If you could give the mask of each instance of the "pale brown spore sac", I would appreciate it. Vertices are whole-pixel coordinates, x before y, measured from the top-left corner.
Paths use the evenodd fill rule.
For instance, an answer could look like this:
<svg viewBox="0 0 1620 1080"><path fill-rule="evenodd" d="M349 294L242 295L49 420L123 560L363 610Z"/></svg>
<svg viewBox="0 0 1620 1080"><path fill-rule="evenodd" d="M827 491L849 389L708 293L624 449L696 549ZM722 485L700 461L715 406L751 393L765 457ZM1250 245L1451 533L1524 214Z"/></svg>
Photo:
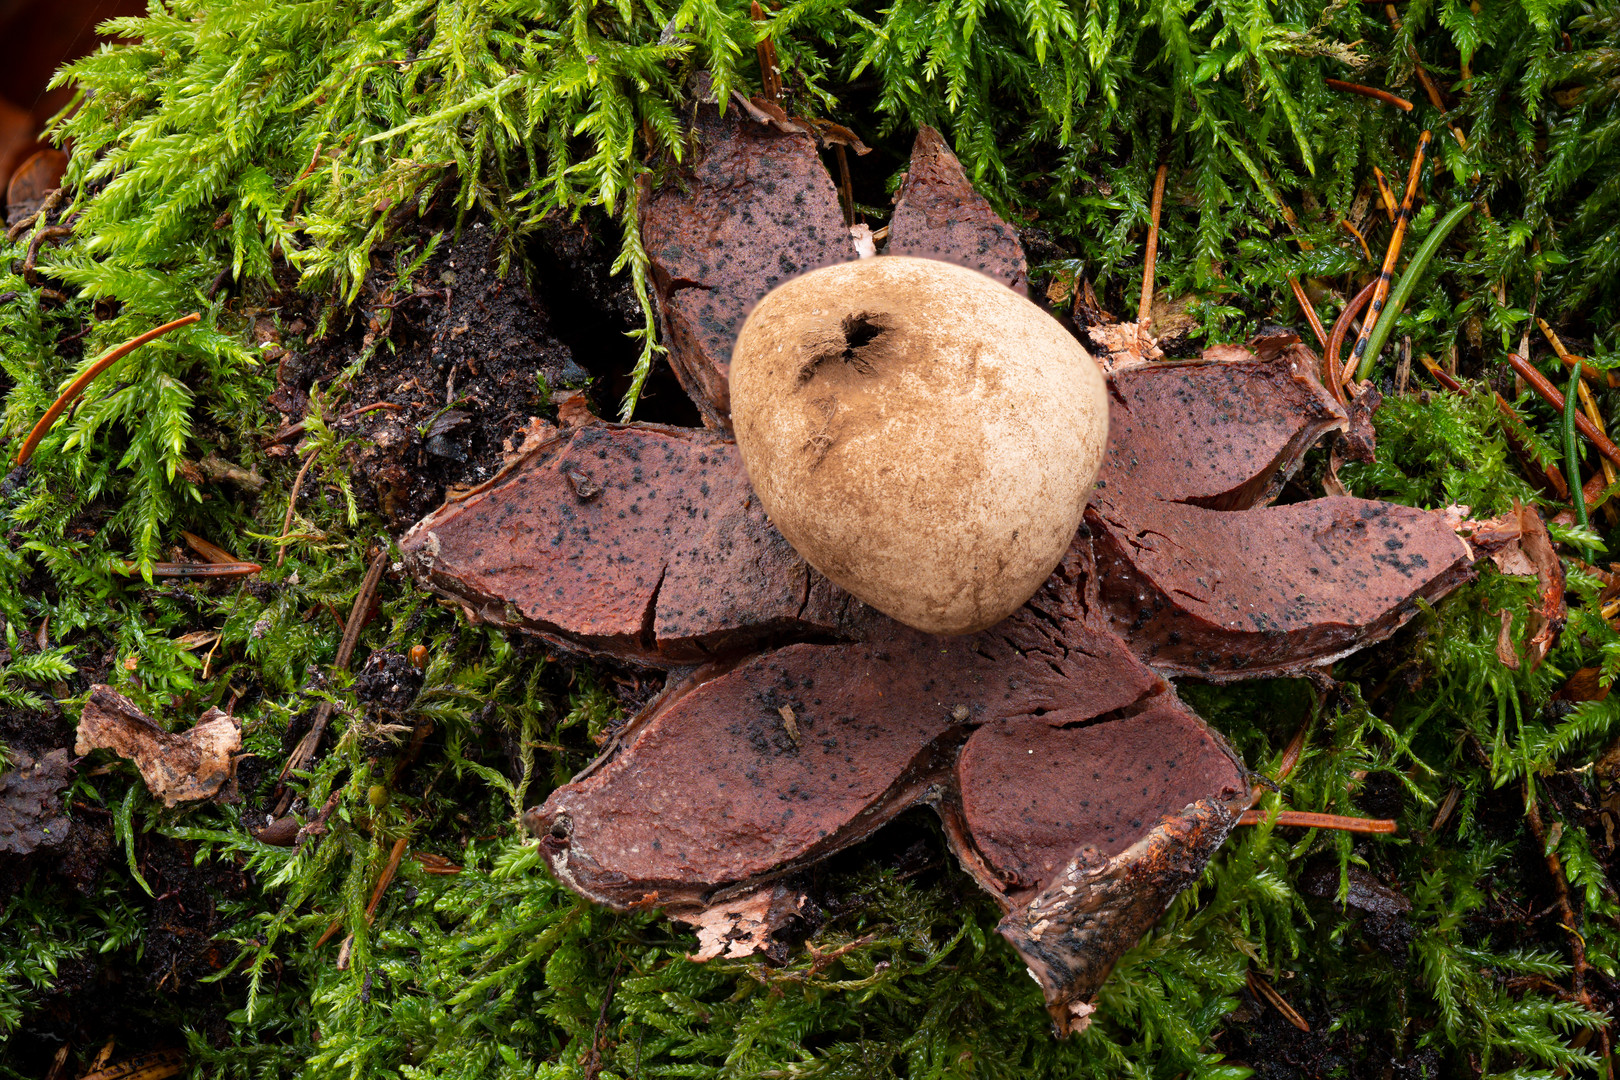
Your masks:
<svg viewBox="0 0 1620 1080"><path fill-rule="evenodd" d="M733 425L749 478L772 522L807 561L846 591L909 626L940 635L970 633L1000 622L1034 594L1069 547L1106 444L1108 407L1105 383L1095 362L1062 326L1027 300L977 271L928 259L890 256L819 269L778 288L761 301L740 332L732 363Z"/></svg>
<svg viewBox="0 0 1620 1080"><path fill-rule="evenodd" d="M986 199L973 188L954 154L936 130L926 125L919 129L905 179L897 191L886 254L913 256L940 260L978 271L1003 283L1021 295L1027 295L1028 271L1025 253L1014 229L997 215Z"/></svg>

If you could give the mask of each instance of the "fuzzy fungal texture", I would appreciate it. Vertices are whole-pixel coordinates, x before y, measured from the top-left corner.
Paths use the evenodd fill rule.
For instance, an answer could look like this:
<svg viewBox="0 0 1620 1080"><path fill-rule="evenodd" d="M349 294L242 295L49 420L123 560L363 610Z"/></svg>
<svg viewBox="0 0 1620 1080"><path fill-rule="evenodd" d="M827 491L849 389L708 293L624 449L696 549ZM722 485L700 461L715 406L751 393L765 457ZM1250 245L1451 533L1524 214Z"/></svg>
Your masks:
<svg viewBox="0 0 1620 1080"><path fill-rule="evenodd" d="M1060 560L1026 604L973 634L948 638L913 629L867 605L803 562L762 511L788 497L770 486L780 463L750 459L764 483L750 490L742 467L761 418L791 409L768 395L817 385L866 394L863 368L962 381L951 352L888 355L885 340L957 325L912 289L921 280L1002 292L962 304L998 313L1028 302L980 273L947 266L923 275L912 259L878 256L886 308L849 303L847 271L821 270L765 298L731 361L739 445L713 432L591 422L545 441L485 487L423 519L400 544L417 578L487 623L535 631L560 644L679 670L597 761L526 816L557 879L582 895L623 910L657 907L714 935L727 924L726 955L769 949L777 927L759 913L799 911L776 895L782 878L859 842L911 807L931 806L958 861L1003 909L999 929L1036 976L1059 1034L1085 1027L1112 966L1199 873L1251 799L1246 766L1156 672L1195 668L1213 680L1309 670L1382 638L1471 575L1472 556L1444 514L1345 497L1276 508L1265 506L1320 434L1347 421L1292 337L1215 348L1197 362L1119 365L1107 381L1114 434L1084 523L1071 496ZM1090 382L1075 380L1086 391L1043 419L1065 433L1027 432L1039 445L1097 449L1105 425L1066 417L1093 404ZM846 437L891 441L878 464L899 458L909 416L875 392ZM777 447L808 454L801 469L832 468L844 434L817 448L803 409ZM672 339L677 371L713 370L713 345ZM730 234L716 259L759 259L724 249L777 241ZM705 200L702 184L663 193L665 211L682 199ZM1076 345L1066 361L1095 376L1089 357ZM757 135L735 125L719 135L748 144ZM1005 355L988 351L979 366L987 379ZM706 148L710 161L732 152L727 141ZM687 384L701 401L708 381Z"/></svg>

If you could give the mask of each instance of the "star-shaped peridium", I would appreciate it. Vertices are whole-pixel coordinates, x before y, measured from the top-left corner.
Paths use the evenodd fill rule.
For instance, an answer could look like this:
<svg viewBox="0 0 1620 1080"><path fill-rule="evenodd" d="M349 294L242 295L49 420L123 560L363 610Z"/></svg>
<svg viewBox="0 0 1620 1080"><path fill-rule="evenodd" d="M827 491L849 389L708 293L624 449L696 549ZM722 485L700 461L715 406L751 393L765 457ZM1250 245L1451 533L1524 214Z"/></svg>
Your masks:
<svg viewBox="0 0 1620 1080"><path fill-rule="evenodd" d="M811 132L760 101L725 113L701 105L694 120L695 150L678 176L643 195L642 223L672 365L708 424L703 429L587 421L549 437L482 488L422 520L401 544L416 575L478 620L535 634L565 648L669 672L665 688L590 767L528 814L553 874L582 895L620 909L655 907L698 926L705 956L769 947L769 932L798 907L792 872L859 841L918 803L935 808L955 856L1006 912L1000 928L1042 985L1060 1034L1080 1024L1109 969L1198 874L1250 802L1250 773L1230 747L1179 699L1166 674L1225 680L1304 672L1382 638L1471 575L1472 554L1442 513L1347 497L1269 506L1307 449L1347 415L1316 379L1314 356L1287 333L1209 350L1197 361L1112 364L1111 446L1079 534L1050 580L1019 612L981 634L939 639L904 627L841 592L804 563L765 518L727 432L726 371L732 340L752 304L783 279L858 254ZM937 133L922 130L889 227L886 251L939 258L978 268L1022 292L1027 268L1016 233L974 191Z"/></svg>

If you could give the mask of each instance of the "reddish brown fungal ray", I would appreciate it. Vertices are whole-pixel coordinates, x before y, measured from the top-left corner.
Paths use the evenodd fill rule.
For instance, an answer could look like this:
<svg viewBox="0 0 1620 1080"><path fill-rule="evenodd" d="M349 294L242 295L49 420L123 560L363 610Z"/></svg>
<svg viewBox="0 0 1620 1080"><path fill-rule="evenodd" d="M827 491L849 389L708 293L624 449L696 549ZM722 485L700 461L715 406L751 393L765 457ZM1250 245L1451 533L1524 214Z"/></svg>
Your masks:
<svg viewBox="0 0 1620 1080"><path fill-rule="evenodd" d="M1101 717L1080 703L1039 716L1023 715L984 724L963 750L958 768L965 820L984 860L1027 901L1028 891L1049 884L1077 850L1089 849L1106 858L1120 854L1163 817L1216 792L1234 799L1245 773L1229 748L1171 694L1160 694L1135 702L1119 716Z"/></svg>
<svg viewBox="0 0 1620 1080"><path fill-rule="evenodd" d="M1343 425L1346 415L1290 348L1265 361L1239 346L1216 346L1198 360L1150 363L1122 368L1111 375L1110 443L1093 502L1147 499L1196 505L1218 510L1245 510L1274 496L1297 467L1305 451L1327 431Z"/></svg>
<svg viewBox="0 0 1620 1080"><path fill-rule="evenodd" d="M770 104L740 99L722 116L714 105L700 104L693 130L694 153L675 181L644 193L640 213L642 237L652 268L664 340L673 370L711 429L730 430L728 377L731 350L742 323L759 299L782 282L812 269L857 258L836 189L821 162L814 138L796 124L779 122L761 108ZM1015 230L1001 219L967 180L960 164L937 132L925 126L919 133L890 225L887 252L939 259L982 271L1022 293L1027 292L1027 264Z"/></svg>
<svg viewBox="0 0 1620 1080"><path fill-rule="evenodd" d="M979 271L1000 281L1022 294L1027 294L1028 273L1025 255L1015 230L996 214L986 199L973 188L956 157L936 130L924 125L918 132L905 179L896 193L885 253L937 259Z"/></svg>
<svg viewBox="0 0 1620 1080"><path fill-rule="evenodd" d="M714 105L700 105L692 132L693 150L677 181L644 193L639 214L642 239L652 267L664 341L675 373L711 428L729 429L728 371L732 346L742 322L758 300L778 284L811 269L855 258L834 185L821 163L812 136L755 121L734 105L722 116Z"/></svg>
<svg viewBox="0 0 1620 1080"><path fill-rule="evenodd" d="M1225 743L1182 705L1168 685L1128 653L1097 617L1087 550L1082 543L1029 606L993 629L963 638L933 638L877 617L862 641L839 645L792 644L680 686L639 717L621 748L527 816L557 877L588 897L622 908L651 902L687 920L861 840L909 807L925 802L940 809L957 856L992 887L1007 914L1002 929L1052 981L1043 983L1060 1024L1072 1004L1093 994L1117 956L1155 919L1180 885L1149 901L1134 887L1088 915L1092 944L1103 934L1119 948L1062 957L1057 935L1047 942L1029 906L1073 866L1106 867L1143 879L1155 871L1127 852L1199 800L1232 803L1232 812L1207 821L1202 835L1212 851L1247 800L1247 772Z"/></svg>
<svg viewBox="0 0 1620 1080"><path fill-rule="evenodd" d="M1266 361L1247 359L1135 366L1114 373L1113 444L1086 518L1096 537L1096 557L1115 628L1145 660L1163 672L1223 679L1298 672L1387 637L1417 612L1417 600L1434 601L1471 576L1472 556L1443 514L1380 502L1340 497L1278 507L1260 506L1297 467L1304 452L1325 429L1342 424L1345 415L1315 379L1313 364L1293 350Z"/></svg>
<svg viewBox="0 0 1620 1080"><path fill-rule="evenodd" d="M833 634L849 617L850 600L809 568L766 519L740 465L734 442L705 430L660 426L598 424L564 431L476 492L429 515L402 539L401 547L413 569L430 587L453 597L478 621L537 634L557 643L658 667L701 663L717 655L734 655L769 638Z"/></svg>

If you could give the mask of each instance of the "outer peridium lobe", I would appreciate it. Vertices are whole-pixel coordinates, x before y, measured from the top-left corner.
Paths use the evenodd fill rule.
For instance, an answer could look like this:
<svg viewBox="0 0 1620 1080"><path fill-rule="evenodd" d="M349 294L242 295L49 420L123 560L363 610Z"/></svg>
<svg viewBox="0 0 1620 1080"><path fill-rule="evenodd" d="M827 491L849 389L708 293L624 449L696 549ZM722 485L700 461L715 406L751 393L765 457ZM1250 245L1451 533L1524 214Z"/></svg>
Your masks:
<svg viewBox="0 0 1620 1080"><path fill-rule="evenodd" d="M1094 361L1054 320L1009 290L976 272L929 260L887 257L827 268L797 279L769 294L744 326L732 363L733 422L746 469L772 521L799 553L828 578L882 612L928 632L956 634L991 626L1018 608L1048 577L1072 539L1107 440L1106 388Z"/></svg>

